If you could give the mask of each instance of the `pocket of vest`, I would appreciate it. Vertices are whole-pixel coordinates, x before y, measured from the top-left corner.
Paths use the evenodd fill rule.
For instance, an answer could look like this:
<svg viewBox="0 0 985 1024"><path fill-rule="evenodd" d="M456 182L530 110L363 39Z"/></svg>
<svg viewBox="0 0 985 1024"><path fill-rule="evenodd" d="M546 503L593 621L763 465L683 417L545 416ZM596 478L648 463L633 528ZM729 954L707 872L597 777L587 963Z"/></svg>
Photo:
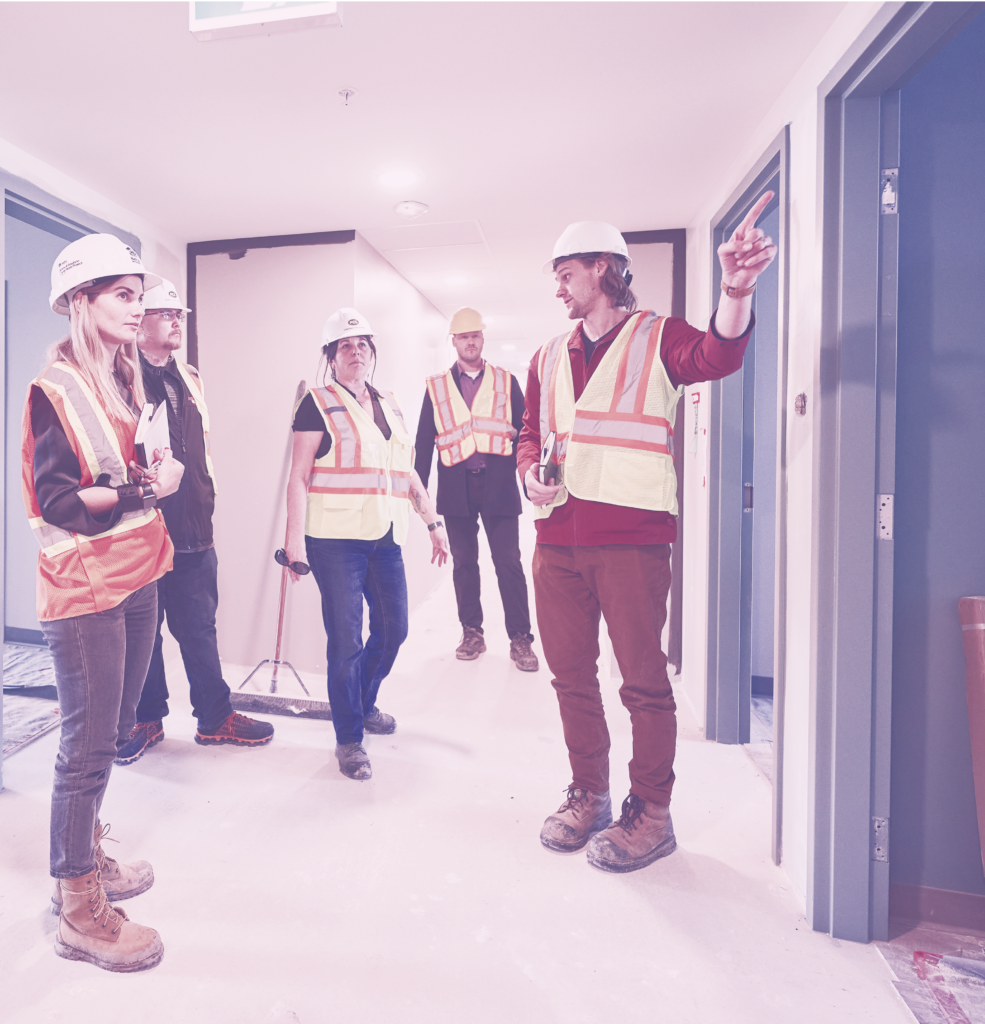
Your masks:
<svg viewBox="0 0 985 1024"><path fill-rule="evenodd" d="M322 500L323 506L327 509L350 510L358 510L362 508L366 496L359 494L336 494L322 494Z"/></svg>
<svg viewBox="0 0 985 1024"><path fill-rule="evenodd" d="M672 461L667 456L655 453L633 452L622 452L618 450L607 450L604 454L600 477L601 500L616 504L650 510L669 510L673 501L668 502L668 496L676 493L676 480Z"/></svg>

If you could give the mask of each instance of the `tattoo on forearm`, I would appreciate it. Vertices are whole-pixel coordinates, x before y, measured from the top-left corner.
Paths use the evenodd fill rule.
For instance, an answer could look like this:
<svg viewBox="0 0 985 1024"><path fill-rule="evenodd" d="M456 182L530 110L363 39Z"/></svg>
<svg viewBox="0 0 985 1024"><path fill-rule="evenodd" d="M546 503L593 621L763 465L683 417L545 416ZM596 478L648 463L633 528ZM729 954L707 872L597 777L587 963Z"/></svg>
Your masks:
<svg viewBox="0 0 985 1024"><path fill-rule="evenodd" d="M426 512L426 506L422 496L416 488L412 486L410 490L410 495L412 503L417 512L422 515Z"/></svg>

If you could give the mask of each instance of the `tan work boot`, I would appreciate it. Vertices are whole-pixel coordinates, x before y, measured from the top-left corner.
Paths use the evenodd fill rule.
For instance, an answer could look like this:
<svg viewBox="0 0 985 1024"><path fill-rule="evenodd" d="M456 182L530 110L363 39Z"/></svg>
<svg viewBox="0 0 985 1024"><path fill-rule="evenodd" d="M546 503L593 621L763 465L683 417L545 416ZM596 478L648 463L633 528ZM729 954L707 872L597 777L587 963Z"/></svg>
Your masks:
<svg viewBox="0 0 985 1024"><path fill-rule="evenodd" d="M539 660L532 650L531 642L527 635L518 634L511 638L510 651L510 656L520 670L531 672L539 671Z"/></svg>
<svg viewBox="0 0 985 1024"><path fill-rule="evenodd" d="M456 657L460 660L476 660L480 654L486 651L483 633L478 629L468 626L463 626L463 639L456 650Z"/></svg>
<svg viewBox="0 0 985 1024"><path fill-rule="evenodd" d="M57 955L66 959L84 961L113 972L135 972L155 967L163 958L163 944L156 930L130 921L122 909L110 905L103 890L98 869L84 876L59 880L63 904L53 948Z"/></svg>
<svg viewBox="0 0 985 1024"><path fill-rule="evenodd" d="M540 834L541 843L549 849L559 852L574 852L584 847L592 835L607 828L612 823L611 803L609 793L598 794L572 786L567 789L567 798L556 813L547 818Z"/></svg>
<svg viewBox="0 0 985 1024"><path fill-rule="evenodd" d="M107 855L101 846L101 840L109 838L110 824L101 825L97 822L94 833L96 867L100 872L103 889L108 900L112 902L131 898L148 890L154 883L153 869L149 862L142 860L123 865ZM52 901L52 913L60 914L62 905L61 889L56 879Z"/></svg>
<svg viewBox="0 0 985 1024"><path fill-rule="evenodd" d="M596 867L609 872L628 872L647 866L655 860L670 854L677 848L669 807L642 800L639 796L631 793L623 803L621 818L604 831L592 838L587 851L588 862Z"/></svg>

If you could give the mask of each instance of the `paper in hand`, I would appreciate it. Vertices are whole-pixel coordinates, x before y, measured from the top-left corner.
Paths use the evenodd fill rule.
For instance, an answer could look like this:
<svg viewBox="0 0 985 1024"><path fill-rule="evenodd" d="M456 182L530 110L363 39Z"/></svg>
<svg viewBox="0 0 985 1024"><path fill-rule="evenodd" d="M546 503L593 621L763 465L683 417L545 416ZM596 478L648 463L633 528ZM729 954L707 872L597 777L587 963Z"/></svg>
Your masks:
<svg viewBox="0 0 985 1024"><path fill-rule="evenodd" d="M170 446L170 437L167 413L167 403L163 402L155 408L150 402L144 405L137 425L135 437L135 448L138 463L145 468L150 468L154 461L154 451L162 451Z"/></svg>
<svg viewBox="0 0 985 1024"><path fill-rule="evenodd" d="M540 483L550 485L558 484L559 470L557 454L556 431L550 431L544 441L542 446L539 466L540 472Z"/></svg>

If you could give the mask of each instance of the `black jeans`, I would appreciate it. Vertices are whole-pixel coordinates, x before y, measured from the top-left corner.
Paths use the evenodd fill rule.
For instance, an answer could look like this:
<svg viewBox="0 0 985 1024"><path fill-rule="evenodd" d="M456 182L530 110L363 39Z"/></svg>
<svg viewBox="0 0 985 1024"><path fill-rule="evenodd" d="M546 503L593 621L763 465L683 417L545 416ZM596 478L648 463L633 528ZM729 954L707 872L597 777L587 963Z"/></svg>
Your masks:
<svg viewBox="0 0 985 1024"><path fill-rule="evenodd" d="M167 703L168 695L162 651L162 625L166 612L169 631L178 642L189 684L193 710L200 728L206 731L216 728L232 713L229 688L223 679L217 647L215 617L218 602L217 583L217 556L214 548L202 552L174 554L174 568L158 581L158 625L150 664L135 718L139 722L161 721L169 712Z"/></svg>
<svg viewBox="0 0 985 1024"><path fill-rule="evenodd" d="M478 559L478 521L481 516L495 568L504 609L506 630L510 639L520 634L531 639L527 585L521 564L519 546L518 516L491 516L484 513L485 472L468 472L467 485L469 516L443 516L453 559L453 577L461 625L482 629L483 615L480 600L480 577Z"/></svg>

